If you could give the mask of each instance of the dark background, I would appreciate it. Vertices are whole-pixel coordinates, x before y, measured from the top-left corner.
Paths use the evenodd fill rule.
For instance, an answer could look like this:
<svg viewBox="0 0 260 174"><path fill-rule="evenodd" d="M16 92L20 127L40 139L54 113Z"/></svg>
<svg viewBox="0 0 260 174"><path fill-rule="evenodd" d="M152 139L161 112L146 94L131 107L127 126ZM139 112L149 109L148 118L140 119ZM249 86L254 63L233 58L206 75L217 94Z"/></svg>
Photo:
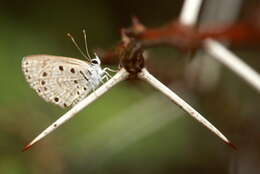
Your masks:
<svg viewBox="0 0 260 174"><path fill-rule="evenodd" d="M196 76L186 69L191 60L183 53L174 48L163 48L149 49L149 68L157 77L168 85L217 127L239 148L235 151L223 143L208 130L195 121L173 104L165 97L145 83L137 81L121 83L42 141L26 152L21 152L22 148L44 129L59 117L67 111L46 102L35 94L26 82L21 71L21 61L23 56L34 54L46 54L83 58L66 35L69 31L83 48L82 29L86 28L90 52L98 48L107 49L113 47L120 38L120 29L131 25L131 17L135 14L147 27L156 27L177 18L182 6L182 0L144 1L95 0L91 1L84 0L66 1L29 1L1 1L0 10L0 72L1 76L0 89L0 173L16 174L43 173L57 174L66 173L123 173L127 174L138 173L146 174L165 173L196 173L200 174L241 173L251 174L260 173L260 151L259 112L260 94L229 70L218 63L199 65L200 69L206 68L207 73L195 72ZM260 72L259 49L232 49L238 55L246 62ZM257 1L244 1L241 7L242 11ZM214 76L199 77L212 72ZM217 79L213 84L208 86L213 78ZM239 19L244 16L241 12Z"/></svg>

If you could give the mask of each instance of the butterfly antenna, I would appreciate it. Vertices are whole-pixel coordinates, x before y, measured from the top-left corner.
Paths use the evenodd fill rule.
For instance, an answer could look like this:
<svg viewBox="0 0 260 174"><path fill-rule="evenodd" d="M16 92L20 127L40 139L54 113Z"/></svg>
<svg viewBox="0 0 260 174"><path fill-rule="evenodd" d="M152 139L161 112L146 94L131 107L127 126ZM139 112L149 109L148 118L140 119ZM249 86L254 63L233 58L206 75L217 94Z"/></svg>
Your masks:
<svg viewBox="0 0 260 174"><path fill-rule="evenodd" d="M84 57L88 59L89 59L83 52L78 45L75 40L73 36L69 33L67 33L67 36L71 39L73 43L79 51L83 56Z"/></svg>
<svg viewBox="0 0 260 174"><path fill-rule="evenodd" d="M83 30L84 39L85 43L85 47L87 55L89 58L90 60L91 58L91 57L88 50L88 47L86 35L86 31L84 28Z"/></svg>

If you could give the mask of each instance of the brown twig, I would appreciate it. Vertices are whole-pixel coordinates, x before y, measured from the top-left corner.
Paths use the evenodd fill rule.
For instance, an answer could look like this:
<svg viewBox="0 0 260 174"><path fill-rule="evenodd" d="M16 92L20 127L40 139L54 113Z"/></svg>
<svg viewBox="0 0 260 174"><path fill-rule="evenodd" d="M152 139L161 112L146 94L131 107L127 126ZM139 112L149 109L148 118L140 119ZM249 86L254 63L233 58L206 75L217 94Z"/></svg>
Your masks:
<svg viewBox="0 0 260 174"><path fill-rule="evenodd" d="M225 26L218 26L214 27L204 26L200 27L204 30L199 30L195 27L184 26L176 20L170 23L160 27L156 28L148 28L143 25L136 17L133 17L132 22L132 26L126 29L121 29L122 41L117 44L113 49L104 52L97 52L103 59L102 61L106 64L114 64L118 63L120 58L121 65L125 67L130 72L139 71L143 64L143 60L139 58L141 55L142 49L149 47L154 47L160 45L165 45L174 47L182 51L194 51L202 47L203 40L210 38L221 41L225 41L230 42L231 46L252 45L256 45L260 44L260 27L258 23L251 22L255 20L247 18L247 20L241 21L233 25ZM133 59L131 58L136 59L132 62L128 60ZM134 63L136 67L132 66L134 61Z"/></svg>

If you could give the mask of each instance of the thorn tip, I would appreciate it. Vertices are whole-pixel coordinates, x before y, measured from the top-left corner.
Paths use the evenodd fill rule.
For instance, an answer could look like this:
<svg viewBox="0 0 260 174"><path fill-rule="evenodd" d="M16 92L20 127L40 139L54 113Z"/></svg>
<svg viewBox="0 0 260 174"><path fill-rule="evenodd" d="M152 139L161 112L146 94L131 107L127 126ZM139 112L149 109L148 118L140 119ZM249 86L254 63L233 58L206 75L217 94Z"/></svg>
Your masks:
<svg viewBox="0 0 260 174"><path fill-rule="evenodd" d="M32 144L29 144L25 146L24 147L22 151L23 152L24 152L28 150L32 147Z"/></svg>
<svg viewBox="0 0 260 174"><path fill-rule="evenodd" d="M238 149L235 145L230 142L226 142L226 144L230 146L232 148L237 151Z"/></svg>

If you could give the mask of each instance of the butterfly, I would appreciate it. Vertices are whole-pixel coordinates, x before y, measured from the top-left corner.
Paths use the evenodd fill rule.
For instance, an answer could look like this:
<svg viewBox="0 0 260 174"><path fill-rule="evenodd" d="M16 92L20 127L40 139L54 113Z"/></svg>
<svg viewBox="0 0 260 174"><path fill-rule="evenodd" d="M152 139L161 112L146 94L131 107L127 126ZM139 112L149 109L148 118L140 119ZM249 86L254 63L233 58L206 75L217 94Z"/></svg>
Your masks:
<svg viewBox="0 0 260 174"><path fill-rule="evenodd" d="M66 107L72 106L76 104L83 99L90 93L94 91L103 81L105 79L107 80L111 77L107 71L107 70L114 71L108 68L101 69L101 62L98 56L95 53L95 57L91 59L88 52L86 40L85 30L83 30L85 41L86 49L88 57L82 52L71 35L68 34L71 38L73 42L83 55L89 59L89 61L85 61L73 58L59 56L45 55L37 55L27 56L23 58L22 63L22 68L25 78L31 87L36 91L38 95L42 97L45 101L53 103L63 108Z"/></svg>

